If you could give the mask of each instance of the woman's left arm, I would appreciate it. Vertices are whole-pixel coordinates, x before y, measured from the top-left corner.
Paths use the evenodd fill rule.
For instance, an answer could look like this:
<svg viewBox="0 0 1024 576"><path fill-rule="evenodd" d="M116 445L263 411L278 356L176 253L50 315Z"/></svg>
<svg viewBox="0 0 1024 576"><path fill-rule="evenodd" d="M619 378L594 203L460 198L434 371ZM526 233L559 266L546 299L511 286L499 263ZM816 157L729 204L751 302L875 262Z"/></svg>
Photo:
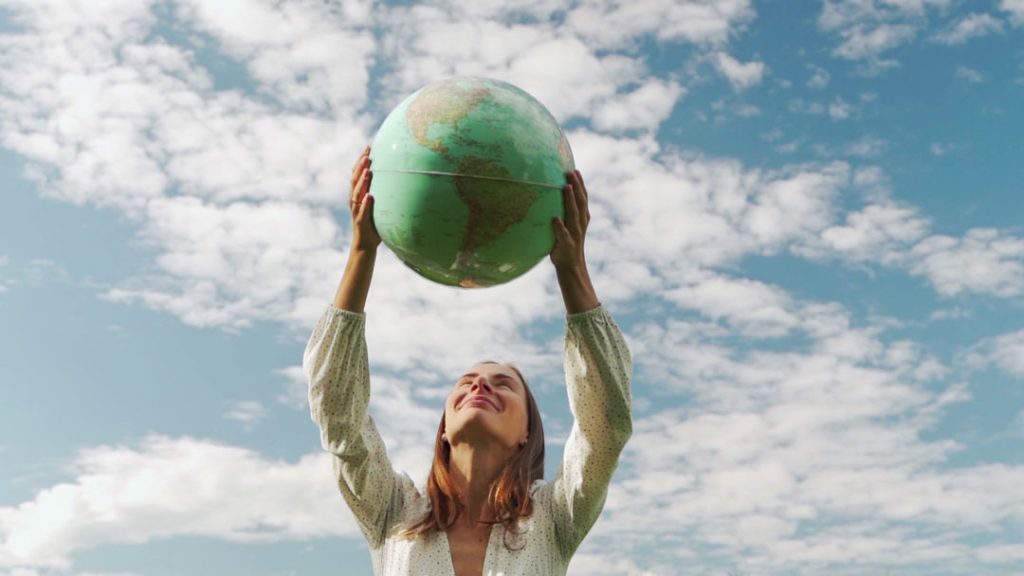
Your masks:
<svg viewBox="0 0 1024 576"><path fill-rule="evenodd" d="M566 219L554 221L556 244L551 253L567 314L567 327L565 345L565 370L570 406L574 419L574 425L565 446L562 464L552 488L561 550L566 557L571 556L596 521L604 505L607 489L621 453L632 431L630 385L632 370L631 356L622 333L597 298L587 267L584 252L586 230L589 223L588 195L580 172L567 174L567 185L564 191Z"/></svg>
<svg viewBox="0 0 1024 576"><path fill-rule="evenodd" d="M566 557L571 556L598 519L605 502L607 490L621 454L632 432L630 383L632 371L631 357L621 332L606 310L600 306L590 311L568 316L565 346L565 371L570 408L574 418L573 426L565 445L561 467L553 484L553 492L560 546Z"/></svg>

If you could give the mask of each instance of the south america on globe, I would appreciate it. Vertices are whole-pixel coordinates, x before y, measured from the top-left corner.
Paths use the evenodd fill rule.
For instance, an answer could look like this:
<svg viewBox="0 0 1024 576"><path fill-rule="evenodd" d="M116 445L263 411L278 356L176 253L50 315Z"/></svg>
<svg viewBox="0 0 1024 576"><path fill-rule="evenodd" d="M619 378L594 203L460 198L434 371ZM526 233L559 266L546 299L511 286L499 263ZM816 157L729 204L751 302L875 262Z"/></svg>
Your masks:
<svg viewBox="0 0 1024 576"><path fill-rule="evenodd" d="M566 182L565 173L575 168L572 153L562 129L544 106L523 90L502 81L472 77L446 80L427 85L406 98L384 120L371 146L373 220L383 242L409 267L426 278L442 284L466 288L485 287L505 283L525 273L551 252L554 243L553 218L564 216L562 189Z"/></svg>

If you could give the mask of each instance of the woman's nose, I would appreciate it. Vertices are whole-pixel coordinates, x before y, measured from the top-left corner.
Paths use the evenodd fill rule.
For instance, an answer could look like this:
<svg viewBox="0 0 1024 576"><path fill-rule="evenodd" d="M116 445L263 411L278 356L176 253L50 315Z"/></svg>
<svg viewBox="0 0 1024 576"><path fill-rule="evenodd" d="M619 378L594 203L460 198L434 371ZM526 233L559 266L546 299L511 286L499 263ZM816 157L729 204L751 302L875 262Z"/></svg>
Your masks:
<svg viewBox="0 0 1024 576"><path fill-rule="evenodd" d="M492 389L486 377L481 375L474 380L473 387L475 389L480 388L484 388L487 392L491 392Z"/></svg>

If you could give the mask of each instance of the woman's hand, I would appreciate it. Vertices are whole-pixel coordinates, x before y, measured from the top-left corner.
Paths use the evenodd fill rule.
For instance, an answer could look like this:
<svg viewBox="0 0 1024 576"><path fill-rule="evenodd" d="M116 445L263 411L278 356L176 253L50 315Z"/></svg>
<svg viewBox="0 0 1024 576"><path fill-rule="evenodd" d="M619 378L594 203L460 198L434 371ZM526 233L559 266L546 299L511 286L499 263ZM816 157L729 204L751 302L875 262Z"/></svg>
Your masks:
<svg viewBox="0 0 1024 576"><path fill-rule="evenodd" d="M584 243L590 216L588 205L588 196L581 173L577 170L566 174L567 184L563 189L565 219L555 218L553 225L556 240L549 257L555 268L567 313L572 314L584 312L597 307L599 303L589 275L584 252Z"/></svg>
<svg viewBox="0 0 1024 576"><path fill-rule="evenodd" d="M590 218L588 203L588 195L581 175L578 169L566 174L567 183L563 190L565 219L555 218L554 227L556 242L550 254L550 258L556 269L585 267L584 244L586 231Z"/></svg>
<svg viewBox="0 0 1024 576"><path fill-rule="evenodd" d="M349 207L352 219L352 241L346 266L333 303L335 307L352 312L363 313L373 275L377 251L381 239L375 228L372 215L373 199L369 194L369 188L372 177L370 170L369 147L367 147L360 156L353 169L350 184Z"/></svg>
<svg viewBox="0 0 1024 576"><path fill-rule="evenodd" d="M374 251L382 241L375 228L373 221L373 197L368 193L372 177L370 169L370 147L367 147L357 160L353 169L350 184L349 207L351 214L353 235L352 250Z"/></svg>

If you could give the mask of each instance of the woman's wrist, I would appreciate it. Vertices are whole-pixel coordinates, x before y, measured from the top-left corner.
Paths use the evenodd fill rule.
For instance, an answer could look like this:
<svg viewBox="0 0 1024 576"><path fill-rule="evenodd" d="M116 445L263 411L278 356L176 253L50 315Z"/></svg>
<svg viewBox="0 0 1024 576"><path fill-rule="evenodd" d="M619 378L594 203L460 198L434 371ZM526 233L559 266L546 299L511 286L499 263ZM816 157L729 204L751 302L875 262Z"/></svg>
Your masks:
<svg viewBox="0 0 1024 576"><path fill-rule="evenodd" d="M372 279L377 251L375 246L371 247L361 247L354 244L350 249L347 263L334 300L334 307L352 312L363 313Z"/></svg>
<svg viewBox="0 0 1024 576"><path fill-rule="evenodd" d="M566 310L568 314L575 314L588 311L600 305L598 300L585 261L555 266L556 274Z"/></svg>
<svg viewBox="0 0 1024 576"><path fill-rule="evenodd" d="M378 251L378 245L374 245L362 246L355 242L354 241L349 250L349 259L351 260L357 258L375 257Z"/></svg>

